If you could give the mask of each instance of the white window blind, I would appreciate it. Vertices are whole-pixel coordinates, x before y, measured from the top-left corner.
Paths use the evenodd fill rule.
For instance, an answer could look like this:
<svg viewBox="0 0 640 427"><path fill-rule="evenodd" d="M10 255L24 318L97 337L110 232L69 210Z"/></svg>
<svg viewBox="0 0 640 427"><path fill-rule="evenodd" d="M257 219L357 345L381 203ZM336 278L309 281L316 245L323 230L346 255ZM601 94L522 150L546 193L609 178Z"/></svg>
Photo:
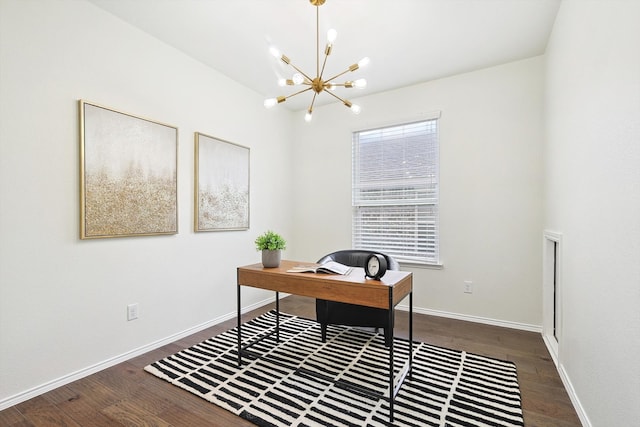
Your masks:
<svg viewBox="0 0 640 427"><path fill-rule="evenodd" d="M439 170L438 119L424 121L357 132L353 133L352 150L352 200L353 212L352 243L354 248L376 250L392 256L401 262L439 264L438 219L438 186Z"/></svg>

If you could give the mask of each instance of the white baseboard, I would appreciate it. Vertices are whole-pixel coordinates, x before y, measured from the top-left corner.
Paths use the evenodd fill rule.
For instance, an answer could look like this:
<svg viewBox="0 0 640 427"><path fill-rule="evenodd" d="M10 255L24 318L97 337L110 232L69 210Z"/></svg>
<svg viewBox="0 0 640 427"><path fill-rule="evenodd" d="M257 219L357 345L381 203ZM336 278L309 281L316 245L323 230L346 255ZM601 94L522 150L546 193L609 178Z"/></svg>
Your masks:
<svg viewBox="0 0 640 427"><path fill-rule="evenodd" d="M543 328L539 325L536 325L514 322L476 316L448 312L414 307L413 312L415 313L441 317L484 324L521 330L525 331L541 333ZM398 305L396 308L407 312L409 309L408 305Z"/></svg>
<svg viewBox="0 0 640 427"><path fill-rule="evenodd" d="M557 369L559 369L559 362L557 352L557 343L555 346L549 341L554 338L549 337L543 333L542 336L546 347Z"/></svg>
<svg viewBox="0 0 640 427"><path fill-rule="evenodd" d="M4 399L0 401L0 411L8 408L52 390L83 378L90 375L148 352L223 322L235 318L237 315L235 311L219 317L151 343L93 365L74 372ZM275 301L275 296L245 307L241 310L243 314L268 304Z"/></svg>
<svg viewBox="0 0 640 427"><path fill-rule="evenodd" d="M560 357L556 354L547 338L543 336L543 339L549 353L552 357L564 387L580 420L583 427L593 427L577 395L570 379L563 365L560 361Z"/></svg>

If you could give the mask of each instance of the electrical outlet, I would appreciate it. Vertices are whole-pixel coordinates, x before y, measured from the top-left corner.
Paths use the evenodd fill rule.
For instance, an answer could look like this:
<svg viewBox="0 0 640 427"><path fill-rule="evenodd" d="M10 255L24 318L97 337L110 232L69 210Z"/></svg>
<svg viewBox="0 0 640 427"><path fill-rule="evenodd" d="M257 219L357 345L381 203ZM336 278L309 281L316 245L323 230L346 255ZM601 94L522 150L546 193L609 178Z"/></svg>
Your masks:
<svg viewBox="0 0 640 427"><path fill-rule="evenodd" d="M134 320L138 318L138 303L132 303L134 304L129 304L127 307L127 320L130 321Z"/></svg>
<svg viewBox="0 0 640 427"><path fill-rule="evenodd" d="M473 293L473 282L471 281L464 281L464 293L469 293L469 294Z"/></svg>

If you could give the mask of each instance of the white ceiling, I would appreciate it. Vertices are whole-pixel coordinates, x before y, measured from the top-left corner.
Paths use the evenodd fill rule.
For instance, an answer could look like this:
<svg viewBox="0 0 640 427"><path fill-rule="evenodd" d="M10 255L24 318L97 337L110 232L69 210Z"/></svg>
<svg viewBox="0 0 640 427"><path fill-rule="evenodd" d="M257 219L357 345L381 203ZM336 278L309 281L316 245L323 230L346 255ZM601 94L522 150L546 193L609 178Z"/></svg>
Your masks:
<svg viewBox="0 0 640 427"><path fill-rule="evenodd" d="M328 0L319 9L321 54L324 48L327 29L336 28L338 35L324 73L325 78L339 73L367 55L372 60L369 66L336 80L342 82L363 77L369 82L366 89L337 89L335 94L349 99L543 54L561 0ZM269 46L275 45L297 66L312 77L316 76L316 8L306 0L88 0L100 7L259 93L266 98L294 93L296 88L277 86L279 77L291 77L294 71L268 53ZM305 93L292 98L283 104L293 110L307 109L313 94ZM321 92L316 102L317 106L337 100L332 97Z"/></svg>

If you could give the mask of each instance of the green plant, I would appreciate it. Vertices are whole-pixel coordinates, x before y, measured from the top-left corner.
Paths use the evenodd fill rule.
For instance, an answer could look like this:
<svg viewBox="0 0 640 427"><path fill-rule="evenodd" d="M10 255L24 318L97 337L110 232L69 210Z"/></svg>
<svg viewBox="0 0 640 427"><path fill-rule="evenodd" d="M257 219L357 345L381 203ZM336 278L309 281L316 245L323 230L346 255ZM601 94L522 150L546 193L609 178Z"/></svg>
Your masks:
<svg viewBox="0 0 640 427"><path fill-rule="evenodd" d="M270 230L257 237L255 241L257 251L264 250L284 250L286 247L286 242L284 238L278 234Z"/></svg>

